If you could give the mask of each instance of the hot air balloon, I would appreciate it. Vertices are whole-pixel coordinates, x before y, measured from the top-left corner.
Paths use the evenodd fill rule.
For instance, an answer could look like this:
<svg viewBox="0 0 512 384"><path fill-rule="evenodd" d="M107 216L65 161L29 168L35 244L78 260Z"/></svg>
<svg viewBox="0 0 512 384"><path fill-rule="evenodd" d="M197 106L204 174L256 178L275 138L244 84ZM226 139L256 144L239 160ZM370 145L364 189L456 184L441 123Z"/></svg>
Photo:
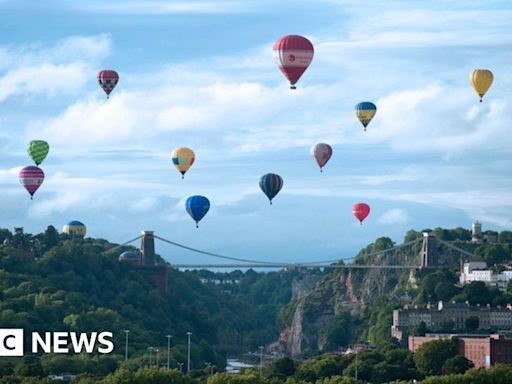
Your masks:
<svg viewBox="0 0 512 384"><path fill-rule="evenodd" d="M36 166L27 166L22 169L19 174L19 179L21 183L28 192L33 200L34 194L44 181L45 176L43 170Z"/></svg>
<svg viewBox="0 0 512 384"><path fill-rule="evenodd" d="M172 161L176 168L182 175L182 180L185 174L195 161L195 155L193 151L189 148L185 147L181 147L176 149L172 153Z"/></svg>
<svg viewBox="0 0 512 384"><path fill-rule="evenodd" d="M289 80L291 89L296 89L295 85L296 83L308 67L313 59L314 51L312 43L304 37L297 35L287 35L277 40L273 47L274 60L285 77Z"/></svg>
<svg viewBox="0 0 512 384"><path fill-rule="evenodd" d="M86 227L82 222L75 220L73 220L66 224L63 228L63 233L73 238L84 238L86 233Z"/></svg>
<svg viewBox="0 0 512 384"><path fill-rule="evenodd" d="M126 252L121 253L118 259L120 262L124 262L132 264L141 264L142 259L141 256L140 252L128 251L124 251Z"/></svg>
<svg viewBox="0 0 512 384"><path fill-rule="evenodd" d="M356 114L357 117L364 127L364 131L366 131L367 126L373 118L376 113L377 110L376 105L371 102L360 102L355 106L355 110Z"/></svg>
<svg viewBox="0 0 512 384"><path fill-rule="evenodd" d="M311 148L311 153L313 157L314 157L320 168L321 173L322 171L323 166L324 167L331 157L333 152L332 147L329 145L324 143L320 143L315 145Z"/></svg>
<svg viewBox="0 0 512 384"><path fill-rule="evenodd" d="M370 206L364 203L358 203L353 205L352 210L353 215L359 220L361 225L365 218L369 215L370 211Z"/></svg>
<svg viewBox="0 0 512 384"><path fill-rule="evenodd" d="M102 70L98 72L97 77L99 85L100 85L106 94L108 99L110 94L117 84L119 80L119 76L117 72L113 70Z"/></svg>
<svg viewBox="0 0 512 384"><path fill-rule="evenodd" d="M42 140L32 140L29 144L27 150L30 156L35 163L37 165L41 164L46 157L49 151L49 145L46 141Z"/></svg>
<svg viewBox="0 0 512 384"><path fill-rule="evenodd" d="M475 69L470 75L470 81L477 94L480 96L480 103L484 95L490 87L493 81L493 74L490 70L486 69Z"/></svg>
<svg viewBox="0 0 512 384"><path fill-rule="evenodd" d="M263 175L260 179L259 184L261 189L269 199L271 205L272 204L272 200L279 192L283 186L283 180L280 175L270 173Z"/></svg>
<svg viewBox="0 0 512 384"><path fill-rule="evenodd" d="M206 214L209 210L210 204L209 200L204 196L196 195L197 196L192 196L187 199L185 205L187 211L192 218L196 223L197 228L199 222Z"/></svg>

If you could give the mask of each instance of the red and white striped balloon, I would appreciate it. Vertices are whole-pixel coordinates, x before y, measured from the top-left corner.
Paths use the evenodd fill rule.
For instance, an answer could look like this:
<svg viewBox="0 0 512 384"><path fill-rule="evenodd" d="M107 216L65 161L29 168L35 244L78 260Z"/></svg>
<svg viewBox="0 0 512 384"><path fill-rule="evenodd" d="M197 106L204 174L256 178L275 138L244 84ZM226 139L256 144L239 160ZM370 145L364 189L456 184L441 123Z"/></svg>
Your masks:
<svg viewBox="0 0 512 384"><path fill-rule="evenodd" d="M36 192L43 182L45 177L44 172L39 167L35 166L27 166L22 169L19 174L19 179L24 188L28 191L32 199L35 192Z"/></svg>
<svg viewBox="0 0 512 384"><path fill-rule="evenodd" d="M274 59L280 70L289 81L292 89L296 89L295 85L296 83L308 67L313 59L314 51L312 43L304 37L297 35L287 35L277 40L274 45L273 48Z"/></svg>

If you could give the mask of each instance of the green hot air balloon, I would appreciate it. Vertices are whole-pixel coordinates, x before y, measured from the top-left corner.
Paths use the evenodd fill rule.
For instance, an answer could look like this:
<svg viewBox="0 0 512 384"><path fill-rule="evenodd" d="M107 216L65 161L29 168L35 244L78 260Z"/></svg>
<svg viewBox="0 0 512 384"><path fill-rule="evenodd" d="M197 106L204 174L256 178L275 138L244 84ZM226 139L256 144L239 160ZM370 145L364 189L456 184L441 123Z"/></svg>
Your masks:
<svg viewBox="0 0 512 384"><path fill-rule="evenodd" d="M49 151L49 145L46 141L42 140L31 140L28 147L28 152L30 156L37 166L43 162L43 161L46 157Z"/></svg>

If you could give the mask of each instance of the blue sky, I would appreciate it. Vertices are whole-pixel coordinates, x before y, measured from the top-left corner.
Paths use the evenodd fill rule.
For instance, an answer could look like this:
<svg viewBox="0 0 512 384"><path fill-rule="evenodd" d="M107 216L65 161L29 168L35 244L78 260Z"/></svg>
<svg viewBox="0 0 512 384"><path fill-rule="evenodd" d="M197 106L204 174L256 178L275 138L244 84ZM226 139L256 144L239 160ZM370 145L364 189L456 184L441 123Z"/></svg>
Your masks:
<svg viewBox="0 0 512 384"><path fill-rule="evenodd" d="M0 210L2 227L24 226L28 232L40 232L50 223L60 228L72 218L86 223L89 235L120 243L134 237L143 229L153 229L161 236L190 246L237 257L286 262L349 257L378 236L389 236L399 243L409 228L468 226L478 218L486 229L507 230L512 226L510 99L512 80L512 6L499 1L369 1L362 7L360 1L114 1L44 1L0 0ZM307 36L315 46L314 61L292 93L273 62L271 47L276 38L291 33ZM47 178L32 202L18 182L18 169L31 163L24 149L31 138L49 140L52 150L42 166ZM482 105L468 83L469 72L477 67L492 69L496 78ZM213 206L197 230L184 209L184 200L195 193L208 196ZM183 181L171 165L170 153L177 146L189 146L196 151L196 162ZM271 207L257 185L260 176L271 171L284 177L284 187ZM104 67L118 70L121 81L108 102L96 82L96 72ZM379 111L365 134L355 118L352 106L363 100L375 101ZM317 142L331 143L335 153L321 175L308 150ZM156 249L171 262L209 262L213 260L158 244ZM373 212L362 227L352 218L351 205L361 200L370 204Z"/></svg>

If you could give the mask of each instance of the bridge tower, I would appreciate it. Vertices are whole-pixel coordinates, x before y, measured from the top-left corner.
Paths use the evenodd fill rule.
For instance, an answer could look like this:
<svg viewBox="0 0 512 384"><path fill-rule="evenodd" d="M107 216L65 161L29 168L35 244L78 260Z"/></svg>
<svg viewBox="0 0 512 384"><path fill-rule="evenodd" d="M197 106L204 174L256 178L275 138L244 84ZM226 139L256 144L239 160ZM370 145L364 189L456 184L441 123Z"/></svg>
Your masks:
<svg viewBox="0 0 512 384"><path fill-rule="evenodd" d="M438 243L436 237L431 233L427 232L423 232L423 239L421 248L420 255L421 268L436 267L438 264L439 260Z"/></svg>
<svg viewBox="0 0 512 384"><path fill-rule="evenodd" d="M142 265L147 266L155 266L155 252L154 231L144 230L142 232L141 245L142 261Z"/></svg>
<svg viewBox="0 0 512 384"><path fill-rule="evenodd" d="M152 279L159 291L163 293L168 293L168 266L164 263L156 264L155 249L155 242L154 231L147 230L143 230L141 240L142 265L139 266L141 272L145 274Z"/></svg>

